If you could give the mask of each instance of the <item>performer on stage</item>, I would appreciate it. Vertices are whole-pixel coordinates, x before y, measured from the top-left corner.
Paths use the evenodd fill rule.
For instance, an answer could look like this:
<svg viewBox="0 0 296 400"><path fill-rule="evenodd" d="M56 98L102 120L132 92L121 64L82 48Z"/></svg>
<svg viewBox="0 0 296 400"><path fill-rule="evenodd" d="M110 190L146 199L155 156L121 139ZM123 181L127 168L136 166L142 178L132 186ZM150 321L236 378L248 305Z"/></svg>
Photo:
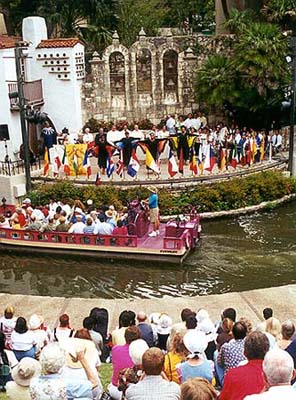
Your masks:
<svg viewBox="0 0 296 400"><path fill-rule="evenodd" d="M110 154L108 152L111 146L110 145L106 140L106 136L104 132L103 128L100 128L98 133L95 138L95 146L97 147L98 161L98 165L100 169L102 174L105 174L106 172L108 154Z"/></svg>

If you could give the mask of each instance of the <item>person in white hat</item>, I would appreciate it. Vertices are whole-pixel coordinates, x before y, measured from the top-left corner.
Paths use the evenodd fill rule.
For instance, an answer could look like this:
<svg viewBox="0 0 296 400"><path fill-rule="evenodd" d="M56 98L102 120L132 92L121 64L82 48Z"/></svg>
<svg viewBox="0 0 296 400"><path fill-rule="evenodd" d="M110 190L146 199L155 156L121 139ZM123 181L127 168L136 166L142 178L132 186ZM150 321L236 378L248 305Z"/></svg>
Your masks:
<svg viewBox="0 0 296 400"><path fill-rule="evenodd" d="M177 369L179 376L180 383L184 383L190 378L200 377L206 379L211 383L213 378L213 370L212 363L206 359L204 353L208 345L208 342L206 336L203 332L197 331L192 330L184 335L184 344L189 353L187 357L187 361L180 364Z"/></svg>
<svg viewBox="0 0 296 400"><path fill-rule="evenodd" d="M32 378L39 376L41 372L41 367L40 363L36 360L29 357L25 357L20 361L18 365L13 368L11 373L13 380L6 384L6 393L9 400L30 400L31 398L29 390L29 386Z"/></svg>
<svg viewBox="0 0 296 400"><path fill-rule="evenodd" d="M33 333L36 345L37 349L36 347L37 352L41 350L48 342L49 340L47 334L45 330L41 329L41 325L43 324L44 320L44 319L41 315L33 314L30 318L28 322L28 327L32 333Z"/></svg>
<svg viewBox="0 0 296 400"><path fill-rule="evenodd" d="M158 321L157 333L158 337L158 347L162 350L166 351L167 349L167 341L171 331L172 325L172 320L168 315L164 313L160 317Z"/></svg>

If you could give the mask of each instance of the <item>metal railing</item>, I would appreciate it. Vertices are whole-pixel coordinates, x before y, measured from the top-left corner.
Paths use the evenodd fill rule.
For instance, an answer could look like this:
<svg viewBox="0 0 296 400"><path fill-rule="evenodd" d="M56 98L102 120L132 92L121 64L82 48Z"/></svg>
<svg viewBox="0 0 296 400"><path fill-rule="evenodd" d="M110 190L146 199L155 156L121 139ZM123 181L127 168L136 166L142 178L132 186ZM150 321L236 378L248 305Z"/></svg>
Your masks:
<svg viewBox="0 0 296 400"><path fill-rule="evenodd" d="M44 104L43 92L42 83L42 79L28 82L24 82L24 90L25 104L29 106L40 106ZM9 82L8 85L8 93L10 100L10 106L11 110L19 110L18 86L16 82Z"/></svg>
<svg viewBox="0 0 296 400"><path fill-rule="evenodd" d="M18 160L16 161L0 161L0 175L11 176L18 175L24 173L25 169L24 162L23 160ZM34 171L39 170L42 168L41 164L41 160L38 156L33 164L32 162L30 166L31 171Z"/></svg>

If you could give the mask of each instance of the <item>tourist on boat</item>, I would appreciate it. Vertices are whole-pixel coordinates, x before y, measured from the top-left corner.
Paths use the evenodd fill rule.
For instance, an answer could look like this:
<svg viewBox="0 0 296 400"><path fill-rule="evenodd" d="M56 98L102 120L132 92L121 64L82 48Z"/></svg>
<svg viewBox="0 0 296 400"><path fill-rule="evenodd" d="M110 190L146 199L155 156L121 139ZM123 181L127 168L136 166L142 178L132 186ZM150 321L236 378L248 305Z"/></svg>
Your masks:
<svg viewBox="0 0 296 400"><path fill-rule="evenodd" d="M84 229L86 226L84 222L83 221L83 214L82 216L79 212L75 213L75 218L77 222L73 223L67 232L77 234L82 234L84 233Z"/></svg>
<svg viewBox="0 0 296 400"><path fill-rule="evenodd" d="M188 351L187 360L177 366L177 370L179 378L179 382L182 383L186 382L190 378L200 377L206 379L211 383L213 379L213 366L211 362L206 359L205 355L205 351L208 344L206 336L203 332L192 330L185 334L183 339L185 347Z"/></svg>
<svg viewBox="0 0 296 400"><path fill-rule="evenodd" d="M93 219L90 217L89 216L86 220L86 224L83 229L83 233L88 234L93 234L94 232L95 227Z"/></svg>
<svg viewBox="0 0 296 400"><path fill-rule="evenodd" d="M51 342L55 341L57 342L61 340L66 338L73 337L75 333L75 330L70 327L70 323L69 316L66 314L62 314L59 318L59 326L53 329L50 338Z"/></svg>
<svg viewBox="0 0 296 400"><path fill-rule="evenodd" d="M35 400L42 400L50 398L57 400L65 400L77 398L92 399L98 398L98 393L96 393L99 384L97 379L87 361L84 350L75 351L74 357L83 367L87 376L88 380L67 379L63 379L60 373L65 365L65 352L60 347L58 343L52 343L46 346L45 346L40 355L40 362L42 369L42 374L38 377L32 379L30 383L30 390L31 398Z"/></svg>
<svg viewBox="0 0 296 400"><path fill-rule="evenodd" d="M0 331L5 335L6 341L6 347L7 349L11 349L11 335L15 327L17 318L14 317L15 310L13 306L9 305L5 308L4 313L4 314L0 319Z"/></svg>
<svg viewBox="0 0 296 400"><path fill-rule="evenodd" d="M100 214L98 217L98 221L95 226L93 234L105 235L111 235L114 229L114 225L107 222L106 223L105 216L105 215Z"/></svg>
<svg viewBox="0 0 296 400"><path fill-rule="evenodd" d="M41 221L37 220L37 217L31 213L29 221L26 227L24 228L27 230L34 230L39 231L42 227L43 225Z"/></svg>
<svg viewBox="0 0 296 400"><path fill-rule="evenodd" d="M28 357L24 357L17 365L17 360L15 359L16 363L13 367L11 371L12 379L6 385L6 394L9 400L31 400L31 398L29 390L29 386L32 378L39 376L41 372L41 367L40 363L36 360Z"/></svg>
<svg viewBox="0 0 296 400"><path fill-rule="evenodd" d="M57 221L54 217L48 217L48 218L47 222L44 222L39 230L41 232L51 232L56 231Z"/></svg>
<svg viewBox="0 0 296 400"><path fill-rule="evenodd" d="M16 207L15 211L12 215L10 219L10 222L13 228L16 229L17 229L14 225L18 224L21 227L19 228L23 228L26 224L27 223L26 218L26 214L21 207Z"/></svg>
<svg viewBox="0 0 296 400"><path fill-rule="evenodd" d="M126 391L126 400L137 400L139 399L144 400L180 400L180 387L174 382L169 382L163 373L164 361L164 355L160 349L153 347L145 352L142 358L142 363L144 374L141 380L136 385L130 385Z"/></svg>
<svg viewBox="0 0 296 400"><path fill-rule="evenodd" d="M185 361L188 354L188 351L185 346L183 340L183 334L177 333L173 337L170 344L168 353L165 356L164 371L169 381L173 381L179 384L179 379L177 371L177 365Z"/></svg>
<svg viewBox="0 0 296 400"><path fill-rule="evenodd" d="M26 210L27 220L30 221L30 218L31 220L34 215L37 218L33 220L41 221L44 221L45 217L43 213L40 209L36 208L28 207Z"/></svg>
<svg viewBox="0 0 296 400"><path fill-rule="evenodd" d="M72 214L70 218L70 223L73 224L77 222L77 216L81 216L83 224L84 222L85 224L86 218L85 213L83 209L77 206L74 206L72 210Z"/></svg>
<svg viewBox="0 0 296 400"><path fill-rule="evenodd" d="M114 216L114 212L111 210L109 209L105 211L106 218L106 222L113 226L114 229L117 226L117 222L115 217Z"/></svg>
<svg viewBox="0 0 296 400"><path fill-rule="evenodd" d="M218 393L215 389L206 379L200 378L191 378L181 385L181 395L180 400L214 400L218 399Z"/></svg>
<svg viewBox="0 0 296 400"><path fill-rule="evenodd" d="M56 226L56 231L59 232L68 232L70 226L65 216L61 215L58 220L58 222Z"/></svg>
<svg viewBox="0 0 296 400"><path fill-rule="evenodd" d="M149 206L150 214L150 223L152 224L153 228L152 232L148 235L151 237L155 237L159 235L159 229L160 225L159 220L158 196L157 192L158 192L157 188L154 186L148 186L147 188L150 192L149 198L148 199L144 201Z"/></svg>
<svg viewBox="0 0 296 400"><path fill-rule="evenodd" d="M0 215L0 228L10 228L10 224L8 218L7 219L4 215Z"/></svg>
<svg viewBox="0 0 296 400"><path fill-rule="evenodd" d="M29 318L28 325L28 326L30 330L33 334L35 343L36 343L36 353L37 353L42 350L43 347L48 343L49 339L47 334L45 330L41 329L41 327L44 321L44 318L40 315L34 314Z"/></svg>
<svg viewBox="0 0 296 400"><path fill-rule="evenodd" d="M124 340L123 344L114 345L112 349L112 361L113 371L111 383L108 386L108 390L111 396L115 400L120 400L122 397L122 392L118 390L118 383L119 373L121 369L133 367L134 363L131 358L129 352L129 347L131 343L135 340L140 339L140 332L136 326L130 326L125 329L124 335Z"/></svg>
<svg viewBox="0 0 296 400"><path fill-rule="evenodd" d="M26 319L22 317L18 317L14 330L11 335L11 345L15 355L18 361L25 357L30 357L35 358L36 350L36 342L33 334L28 328Z"/></svg>
<svg viewBox="0 0 296 400"><path fill-rule="evenodd" d="M128 234L128 230L126 225L124 225L123 221L119 220L117 221L117 225L112 232L112 235L115 236L127 236Z"/></svg>

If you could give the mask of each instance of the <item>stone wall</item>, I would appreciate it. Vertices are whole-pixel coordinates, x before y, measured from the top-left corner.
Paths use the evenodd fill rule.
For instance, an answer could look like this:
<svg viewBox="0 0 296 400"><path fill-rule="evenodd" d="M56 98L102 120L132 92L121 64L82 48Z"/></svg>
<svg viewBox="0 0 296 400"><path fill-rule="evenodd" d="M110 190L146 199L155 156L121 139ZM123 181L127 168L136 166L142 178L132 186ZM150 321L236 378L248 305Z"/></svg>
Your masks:
<svg viewBox="0 0 296 400"><path fill-rule="evenodd" d="M170 30L166 30L166 35L157 37L147 37L143 29L139 33L138 40L128 49L122 45L116 32L113 36L112 44L105 49L101 56L95 52L90 62L91 66L91 72L87 77L82 89L82 106L84 123L91 118L95 118L99 120L112 121L120 120L137 121L148 119L156 123L170 113L187 114L199 108L194 96L194 81L196 73L198 67L210 53L221 51L225 38L221 37L200 35L173 36Z"/></svg>

